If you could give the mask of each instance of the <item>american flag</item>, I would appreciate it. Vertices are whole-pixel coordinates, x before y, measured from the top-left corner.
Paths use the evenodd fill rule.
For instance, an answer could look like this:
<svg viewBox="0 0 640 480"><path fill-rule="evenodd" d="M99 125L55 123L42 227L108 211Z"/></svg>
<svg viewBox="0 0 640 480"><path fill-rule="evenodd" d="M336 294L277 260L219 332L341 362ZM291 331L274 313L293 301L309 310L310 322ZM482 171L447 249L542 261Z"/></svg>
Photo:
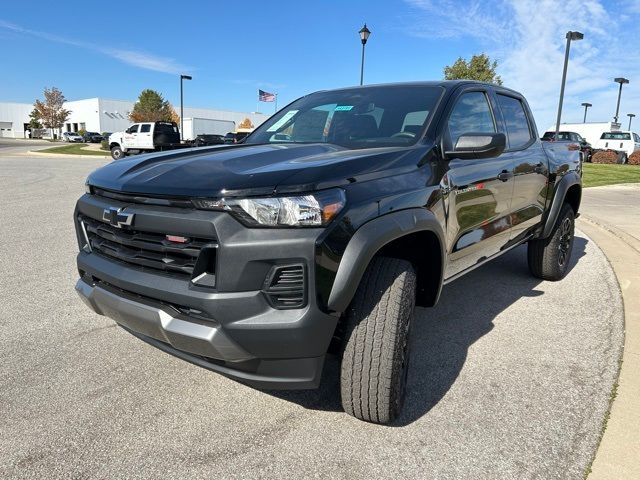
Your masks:
<svg viewBox="0 0 640 480"><path fill-rule="evenodd" d="M259 101L266 102L274 102L276 97L276 94L271 93L261 90L259 90Z"/></svg>

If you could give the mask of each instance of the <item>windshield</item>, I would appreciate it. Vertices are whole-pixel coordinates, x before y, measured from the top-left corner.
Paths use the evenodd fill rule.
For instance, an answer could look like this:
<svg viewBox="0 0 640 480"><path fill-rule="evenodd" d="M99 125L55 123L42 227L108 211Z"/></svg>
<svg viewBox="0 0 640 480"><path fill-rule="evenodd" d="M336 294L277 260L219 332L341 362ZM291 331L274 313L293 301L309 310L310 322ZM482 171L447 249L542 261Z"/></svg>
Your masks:
<svg viewBox="0 0 640 480"><path fill-rule="evenodd" d="M428 86L413 86L399 85L321 92L315 93L299 99L269 119L251 134L244 142L250 144L277 143L333 143L349 148L361 148L385 146L405 146L415 143L429 119L443 91L442 87Z"/></svg>
<svg viewBox="0 0 640 480"><path fill-rule="evenodd" d="M630 133L614 132L606 132L602 134L601 139L610 140L631 140L631 138Z"/></svg>

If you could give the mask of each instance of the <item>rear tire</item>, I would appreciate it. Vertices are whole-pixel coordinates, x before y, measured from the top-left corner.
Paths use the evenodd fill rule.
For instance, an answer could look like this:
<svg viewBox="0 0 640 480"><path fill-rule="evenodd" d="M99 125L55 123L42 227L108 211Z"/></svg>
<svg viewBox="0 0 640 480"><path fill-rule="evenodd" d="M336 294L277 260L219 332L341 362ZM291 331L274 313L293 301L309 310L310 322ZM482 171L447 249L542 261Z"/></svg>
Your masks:
<svg viewBox="0 0 640 480"><path fill-rule="evenodd" d="M627 162L627 156L625 153L621 152L619 152L617 156L617 160L616 163L619 164L626 164Z"/></svg>
<svg viewBox="0 0 640 480"><path fill-rule="evenodd" d="M561 210L551 235L545 239L541 239L533 240L528 243L528 263L529 269L532 275L541 279L554 281L561 280L566 275L570 261L574 240L575 216L573 209L569 204L565 203Z"/></svg>
<svg viewBox="0 0 640 480"><path fill-rule="evenodd" d="M125 157L125 153L119 145L114 145L116 146L111 147L110 152L111 150L111 155L114 160L119 160Z"/></svg>
<svg viewBox="0 0 640 480"><path fill-rule="evenodd" d="M409 359L409 335L415 303L416 275L411 264L405 260L378 257L374 258L364 274L354 298L347 312L345 323L346 339L341 368L341 395L343 408L348 414L365 421L383 424L393 421L401 410L404 398Z"/></svg>

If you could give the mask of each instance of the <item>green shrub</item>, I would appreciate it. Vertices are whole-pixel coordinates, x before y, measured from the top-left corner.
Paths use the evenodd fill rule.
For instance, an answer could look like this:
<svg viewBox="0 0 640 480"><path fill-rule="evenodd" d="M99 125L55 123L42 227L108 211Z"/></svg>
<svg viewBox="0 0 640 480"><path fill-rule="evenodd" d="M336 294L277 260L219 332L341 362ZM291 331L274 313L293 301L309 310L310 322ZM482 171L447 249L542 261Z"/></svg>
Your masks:
<svg viewBox="0 0 640 480"><path fill-rule="evenodd" d="M107 140L102 140L101 143L101 149L109 151L109 141Z"/></svg>

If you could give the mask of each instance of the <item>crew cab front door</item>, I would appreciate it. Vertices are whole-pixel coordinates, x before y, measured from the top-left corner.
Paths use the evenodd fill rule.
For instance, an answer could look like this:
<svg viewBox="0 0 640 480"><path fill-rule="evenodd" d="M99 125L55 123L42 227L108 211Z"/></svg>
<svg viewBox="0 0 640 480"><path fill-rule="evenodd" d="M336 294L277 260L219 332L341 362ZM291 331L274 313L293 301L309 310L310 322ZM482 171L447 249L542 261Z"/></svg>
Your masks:
<svg viewBox="0 0 640 480"><path fill-rule="evenodd" d="M133 149L137 148L137 136L138 132L139 124L134 124L124 131L123 138L124 147L128 149Z"/></svg>
<svg viewBox="0 0 640 480"><path fill-rule="evenodd" d="M471 159L450 158L441 184L447 218L447 247L449 259L444 277L449 278L476 265L499 252L509 242L511 222L510 218L513 189L513 162L511 157L501 155L493 158ZM481 88L473 88L462 92L456 99L442 128L443 147L445 151L452 150L460 136L469 133L498 133L497 123L488 91Z"/></svg>

